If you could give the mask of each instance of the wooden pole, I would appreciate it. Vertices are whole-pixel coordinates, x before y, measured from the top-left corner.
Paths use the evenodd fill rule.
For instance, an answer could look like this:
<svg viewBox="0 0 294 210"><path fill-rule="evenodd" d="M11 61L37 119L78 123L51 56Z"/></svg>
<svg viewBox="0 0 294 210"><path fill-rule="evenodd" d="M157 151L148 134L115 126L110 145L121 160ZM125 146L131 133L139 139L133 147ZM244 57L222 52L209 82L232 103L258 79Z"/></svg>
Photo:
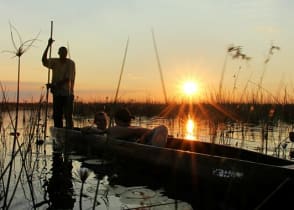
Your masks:
<svg viewBox="0 0 294 210"><path fill-rule="evenodd" d="M110 117L109 126L107 127L111 127L113 124L113 118L114 118L113 116L115 111L115 107L118 99L118 95L123 72L127 54L129 42L129 37L128 37L124 53L123 60L120 72L120 74L117 87L116 90L115 96L112 106L112 112L110 113Z"/></svg>
<svg viewBox="0 0 294 210"><path fill-rule="evenodd" d="M129 43L129 37L128 37L125 49L123 60L120 73L118 84L116 91L114 102L115 105L117 102L118 95L121 81L123 72L124 71L124 67L126 59L127 52Z"/></svg>
<svg viewBox="0 0 294 210"><path fill-rule="evenodd" d="M50 89L46 88L46 101L45 112L44 129L44 144L47 136L47 126L48 110L48 102L49 94L49 90ZM51 28L50 35L50 39L52 39L53 35L53 21L51 21ZM47 84L51 83L50 82L50 68L48 68L48 71ZM51 58L52 46L53 45L50 45L49 52L49 59ZM46 153L45 144L44 146L44 153Z"/></svg>
<svg viewBox="0 0 294 210"><path fill-rule="evenodd" d="M158 49L156 44L154 32L155 31L151 30L152 33L153 43L156 55L157 62L160 74L161 83L164 95L165 103L167 104L168 101L167 100L166 88L165 87L163 76L161 65L159 57Z"/></svg>

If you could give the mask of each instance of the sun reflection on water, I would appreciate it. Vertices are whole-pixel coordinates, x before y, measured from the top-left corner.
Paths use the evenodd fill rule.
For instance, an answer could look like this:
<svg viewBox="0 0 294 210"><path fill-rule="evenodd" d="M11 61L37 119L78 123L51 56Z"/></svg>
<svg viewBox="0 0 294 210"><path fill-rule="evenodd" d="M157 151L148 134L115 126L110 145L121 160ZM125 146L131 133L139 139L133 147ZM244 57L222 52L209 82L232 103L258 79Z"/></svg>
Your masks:
<svg viewBox="0 0 294 210"><path fill-rule="evenodd" d="M195 131L195 127L197 126L196 121L195 121L191 118L189 117L187 120L186 124L185 139L192 140L196 140Z"/></svg>

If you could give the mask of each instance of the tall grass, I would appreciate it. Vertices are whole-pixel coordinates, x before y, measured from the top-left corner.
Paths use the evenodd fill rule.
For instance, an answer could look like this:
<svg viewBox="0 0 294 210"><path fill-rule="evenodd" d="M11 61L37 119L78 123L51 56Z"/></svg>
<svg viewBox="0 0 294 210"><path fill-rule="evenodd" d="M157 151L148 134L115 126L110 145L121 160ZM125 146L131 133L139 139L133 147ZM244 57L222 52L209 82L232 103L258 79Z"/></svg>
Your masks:
<svg viewBox="0 0 294 210"><path fill-rule="evenodd" d="M18 125L19 115L19 107L20 85L21 63L21 57L33 44L37 39L37 35L36 38L29 40L23 42L21 37L17 30L16 29L11 23L10 25L10 30L11 38L14 49L14 51L5 51L11 53L15 55L18 59L17 66L17 75L16 100L15 114L16 114L13 128L13 132L12 134L14 138L13 141L11 160L9 163L9 169L8 176L6 184L6 191L4 197L4 201L3 208L8 210L16 189L16 187L12 192L11 198L8 202L8 194L10 191L10 182L12 174L13 162L16 155L15 156L16 150L16 143L19 148L21 148L21 145L19 141ZM34 207L35 205L34 194L26 166L24 165L26 156L23 156L22 152L20 152L22 160L22 165L21 172L24 167L25 174L28 180L30 192L33 204ZM16 42L15 38L15 34L17 35L19 43L19 46ZM17 184L18 183L20 176L17 180Z"/></svg>
<svg viewBox="0 0 294 210"><path fill-rule="evenodd" d="M14 199L16 192L20 186L24 187L25 186L23 181L20 181L24 178L26 179L25 183L27 184L29 190L29 194L31 198L32 205L35 210L36 206L35 193L33 182L33 174L35 173L36 165L38 161L38 153L36 153L36 158L34 159L32 154L35 147L35 135L36 127L39 126L37 122L38 120L38 110L30 110L29 114L28 123L24 119L23 124L22 131L18 131L15 135L15 129L14 125L15 117L16 113L11 111L8 106L3 103L5 109L5 113L7 113L10 120L10 122L8 122L12 127L13 132L10 132L15 140L15 136L17 136L15 143L12 147L8 144L5 149L8 152L15 150L11 155L10 161L6 161L3 159L1 159L1 176L0 180L5 187L4 194L3 204L2 209L9 209ZM10 142L10 137L5 133L9 133L9 129L1 130L1 136L5 136L3 141L7 143ZM18 165L21 167L16 170L13 177L11 172L14 165ZM14 179L14 186L10 186L10 181ZM20 160L19 164L17 161L18 157ZM5 96L3 101L7 100ZM6 127L5 123L2 127ZM5 178L8 180L5 182ZM7 164L5 165L5 161Z"/></svg>
<svg viewBox="0 0 294 210"><path fill-rule="evenodd" d="M280 50L280 47L278 46L276 46L272 44L271 45L269 49L268 53L263 63L263 68L262 72L258 85L257 94L256 92L257 99L258 97L261 103L263 102L263 98L262 85L267 68L267 66L273 55L276 50Z"/></svg>

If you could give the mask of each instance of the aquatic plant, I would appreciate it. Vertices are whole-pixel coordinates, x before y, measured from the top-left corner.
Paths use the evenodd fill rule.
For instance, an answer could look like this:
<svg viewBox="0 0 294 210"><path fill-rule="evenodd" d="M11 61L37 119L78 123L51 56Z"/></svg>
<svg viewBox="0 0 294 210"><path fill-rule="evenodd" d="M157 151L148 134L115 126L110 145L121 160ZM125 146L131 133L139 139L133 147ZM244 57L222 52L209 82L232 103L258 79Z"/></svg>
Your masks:
<svg viewBox="0 0 294 210"><path fill-rule="evenodd" d="M97 204L96 200L97 202L98 191L99 193L99 188L100 180L98 176L97 177L97 183L96 187L95 192L93 203L92 210L95 210L95 208Z"/></svg>
<svg viewBox="0 0 294 210"><path fill-rule="evenodd" d="M248 56L242 52L242 46L237 46L231 45L227 48L225 58L221 73L221 77L220 79L218 93L217 97L217 101L220 103L224 102L223 88L223 84L225 72L227 64L227 60L229 56L233 59L238 59L247 61L251 60L251 57ZM233 94L236 87L236 83L239 75L240 69L241 71L241 67L240 65L237 72L234 76L234 81ZM234 94L233 95L234 97Z"/></svg>
<svg viewBox="0 0 294 210"><path fill-rule="evenodd" d="M257 98L259 98L261 104L263 101L263 95L261 89L262 91L262 85L263 81L267 68L267 66L273 55L275 51L280 50L280 47L272 44L271 45L268 52L266 57L263 63L264 65L263 64L263 69L258 86L257 92L256 94Z"/></svg>
<svg viewBox="0 0 294 210"><path fill-rule="evenodd" d="M86 181L89 176L90 172L89 169L85 168L86 167L81 167L79 170L79 177L81 181L82 185L81 183L80 195L79 202L80 209L82 209L82 201L83 193L84 185Z"/></svg>
<svg viewBox="0 0 294 210"><path fill-rule="evenodd" d="M9 208L9 205L7 205L7 198L9 190L12 170L13 165L12 165L15 155L16 145L18 138L17 132L18 128L18 121L19 103L19 99L20 91L19 86L20 88L20 83L21 57L30 47L32 47L34 42L36 41L39 34L33 39L28 40L23 42L21 37L19 33L14 26L10 23L10 31L11 39L14 49L14 51L3 51L11 53L15 55L14 57L18 57L17 76L17 89L16 94L17 92L16 107L16 114L14 128L13 136L14 136L12 151L11 161L9 167L9 171L7 183L6 188L6 192L4 198L4 208ZM19 44L17 44L14 35L15 32L18 38ZM33 193L31 193L32 197L33 199ZM34 203L34 198L33 201Z"/></svg>

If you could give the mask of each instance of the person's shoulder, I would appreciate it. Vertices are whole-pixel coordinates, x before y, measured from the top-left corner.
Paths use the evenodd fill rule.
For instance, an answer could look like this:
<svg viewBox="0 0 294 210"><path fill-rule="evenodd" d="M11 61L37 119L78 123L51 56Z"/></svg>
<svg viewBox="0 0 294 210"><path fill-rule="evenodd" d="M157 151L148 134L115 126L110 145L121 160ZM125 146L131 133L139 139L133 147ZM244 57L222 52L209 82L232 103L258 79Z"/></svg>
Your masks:
<svg viewBox="0 0 294 210"><path fill-rule="evenodd" d="M68 58L67 61L68 65L73 69L75 70L75 66L76 66L74 61Z"/></svg>
<svg viewBox="0 0 294 210"><path fill-rule="evenodd" d="M74 60L73 60L69 58L67 58L67 62L71 64L75 65L75 64Z"/></svg>

